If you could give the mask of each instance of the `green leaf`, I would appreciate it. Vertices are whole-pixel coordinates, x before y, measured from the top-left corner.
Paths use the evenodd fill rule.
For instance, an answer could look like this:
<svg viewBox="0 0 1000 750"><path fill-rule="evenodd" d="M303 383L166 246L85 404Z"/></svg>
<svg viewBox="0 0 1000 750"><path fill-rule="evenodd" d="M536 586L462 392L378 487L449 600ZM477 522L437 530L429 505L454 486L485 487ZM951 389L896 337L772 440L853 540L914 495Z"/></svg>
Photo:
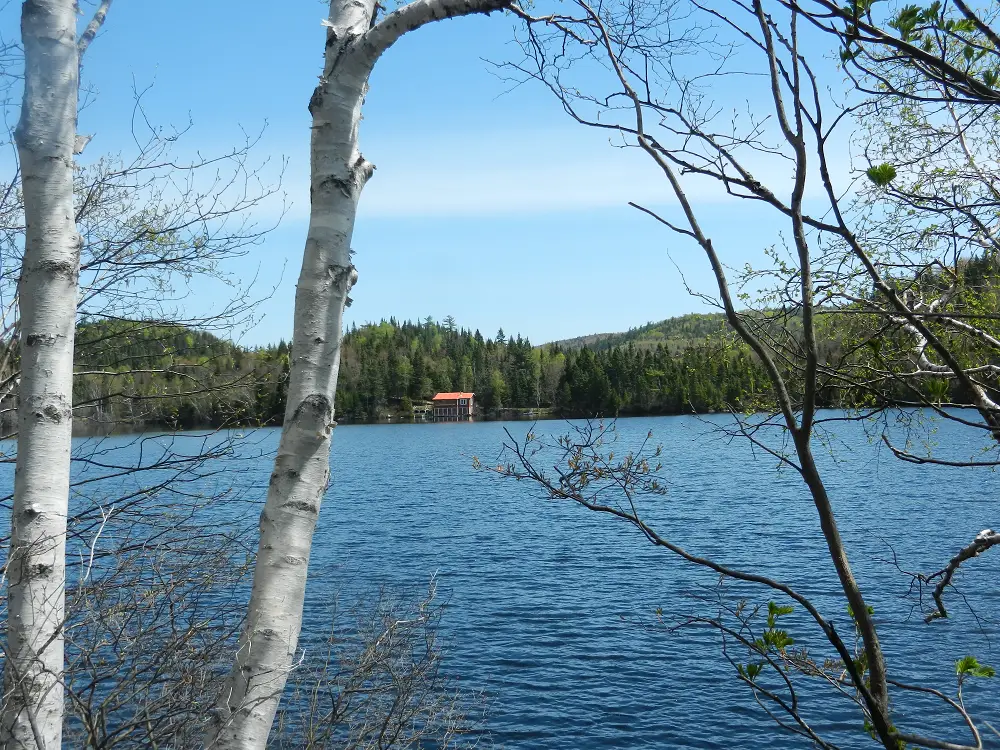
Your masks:
<svg viewBox="0 0 1000 750"><path fill-rule="evenodd" d="M844 47L840 52L840 59L842 63L846 63L852 60L856 57L858 50L853 50L849 47Z"/></svg>
<svg viewBox="0 0 1000 750"><path fill-rule="evenodd" d="M962 658L956 661L956 674L962 676L969 676L983 678L990 678L994 677L996 673L994 669L987 665L981 665L975 657L970 655Z"/></svg>
<svg viewBox="0 0 1000 750"><path fill-rule="evenodd" d="M956 674L965 674L979 666L978 661L974 656L966 656L956 661Z"/></svg>
<svg viewBox="0 0 1000 750"><path fill-rule="evenodd" d="M923 20L923 12L918 6L910 5L901 9L894 19L889 21L889 26L898 30L902 40L907 41L914 37L917 24Z"/></svg>
<svg viewBox="0 0 1000 750"><path fill-rule="evenodd" d="M768 627L772 628L775 626L777 618L784 615L790 614L794 611L794 607L790 606L780 606L772 601L768 601L768 615L767 619Z"/></svg>
<svg viewBox="0 0 1000 750"><path fill-rule="evenodd" d="M849 603L846 607L848 615L853 619L856 619L853 609ZM865 605L869 615L874 615L874 607L870 605Z"/></svg>
<svg viewBox="0 0 1000 750"><path fill-rule="evenodd" d="M895 167L890 164L884 163L878 166L874 166L869 168L866 173L870 181L879 187L885 187L895 178L897 173Z"/></svg>
<svg viewBox="0 0 1000 750"><path fill-rule="evenodd" d="M772 629L764 632L763 637L764 642L770 647L780 651L795 643L786 631L779 629Z"/></svg>

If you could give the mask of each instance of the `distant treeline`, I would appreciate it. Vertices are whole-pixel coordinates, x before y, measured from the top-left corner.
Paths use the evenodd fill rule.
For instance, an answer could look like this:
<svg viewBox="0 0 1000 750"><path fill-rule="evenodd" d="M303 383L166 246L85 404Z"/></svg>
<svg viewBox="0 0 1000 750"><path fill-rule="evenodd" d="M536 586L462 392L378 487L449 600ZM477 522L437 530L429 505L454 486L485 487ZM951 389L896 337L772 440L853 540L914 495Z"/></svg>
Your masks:
<svg viewBox="0 0 1000 750"><path fill-rule="evenodd" d="M563 417L664 414L769 408L772 401L769 381L758 359L728 331L721 315L690 315L611 336L591 337L536 347L526 338L505 335L502 329L491 337L456 326L453 319L398 322L394 319L352 328L345 334L336 405L338 420L379 421L389 417L407 419L414 405L431 399L437 391L473 391L481 418L509 415L512 410L540 410ZM74 398L78 423L85 427L155 425L173 428L282 424L292 350L287 343L255 348L242 347L208 332L143 321L87 321L79 324ZM830 406L858 403L861 397L821 383L820 404ZM840 356L842 347L829 330L822 349L830 362ZM783 331L795 330L796 320L781 321Z"/></svg>
<svg viewBox="0 0 1000 750"><path fill-rule="evenodd" d="M431 398L437 391L473 391L484 416L496 415L506 409L549 408L564 416L612 415L619 413L675 413L721 409L725 404L747 404L764 378L747 352L732 347L701 342L673 355L663 343L643 350L630 343L608 350L573 349L554 344L535 348L527 338L506 336L501 329L493 338L484 338L480 332L456 328L449 320L441 325L430 320L419 323L389 321L350 330L346 337L337 400L338 414L355 419L376 419L387 411L408 411L413 403Z"/></svg>
<svg viewBox="0 0 1000 750"><path fill-rule="evenodd" d="M556 344L538 347L520 336L506 336L502 330L492 337L457 327L450 318L443 321L399 322L394 319L353 328L345 334L336 406L339 419L367 422L410 415L413 405L431 399L437 391L474 391L481 416L493 417L512 409L546 409L563 416L630 414L670 414L748 406L760 400L765 379L749 353L721 339L714 341L699 327L686 346L634 343L598 350ZM78 421L92 425L158 425L175 428L282 423L291 353L288 343L256 348L244 348L207 332L143 321L88 321L79 325L74 399Z"/></svg>

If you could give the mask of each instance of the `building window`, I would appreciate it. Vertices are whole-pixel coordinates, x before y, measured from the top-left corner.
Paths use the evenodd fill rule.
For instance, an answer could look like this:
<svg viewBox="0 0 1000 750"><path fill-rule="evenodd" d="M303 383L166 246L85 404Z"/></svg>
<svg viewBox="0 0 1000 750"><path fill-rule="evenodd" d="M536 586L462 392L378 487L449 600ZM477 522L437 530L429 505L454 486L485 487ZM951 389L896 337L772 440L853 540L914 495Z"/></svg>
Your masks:
<svg viewBox="0 0 1000 750"><path fill-rule="evenodd" d="M459 404L463 406L467 405L468 401L467 399L460 399L459 402Z"/></svg>

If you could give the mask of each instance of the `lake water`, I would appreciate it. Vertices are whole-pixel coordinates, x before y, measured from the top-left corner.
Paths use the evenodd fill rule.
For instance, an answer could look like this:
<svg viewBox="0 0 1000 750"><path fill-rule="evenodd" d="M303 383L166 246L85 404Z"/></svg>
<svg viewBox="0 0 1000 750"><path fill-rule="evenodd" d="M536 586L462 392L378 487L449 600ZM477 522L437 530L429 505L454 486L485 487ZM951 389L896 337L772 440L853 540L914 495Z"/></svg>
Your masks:
<svg viewBox="0 0 1000 750"><path fill-rule="evenodd" d="M657 607L668 621L691 614L714 615L715 578L650 545L631 526L572 505L541 499L538 489L473 471L473 455L490 464L498 455L506 427L520 437L530 428L525 422L337 427L334 440L332 485L323 508L315 540L305 628L308 634L324 634L328 604L337 591L363 591L381 583L419 594L434 574L449 603L443 623L448 669L465 687L485 690L490 699L489 729L495 742L507 747L552 750L615 748L789 748L808 744L775 730L722 655L719 635L706 629L669 630L655 626ZM864 592L875 609L892 677L905 681L954 688L954 661L969 652L1000 668L1000 549L970 563L957 580L975 616L954 591L948 597L953 618L926 626L905 594L911 581L890 562L910 571L935 571L982 529L1000 527L1000 477L994 471L908 465L869 444L858 425L842 424L827 453L817 445L841 528ZM663 446L667 496L644 501L643 513L664 536L719 562L772 575L812 596L842 635L852 630L818 531L814 508L798 476L739 440L727 441L711 428L729 418L720 416L704 420L688 417L619 420L618 431L625 445L652 431ZM235 486L262 500L271 466L265 454L277 445L277 430L248 432L237 453L254 457L238 471L199 480L200 492ZM857 735L859 716L844 703L828 705L829 691L805 690L804 712L818 730L832 732L844 747L870 746ZM942 739L965 740L957 724L939 705L900 699L898 722L911 732L946 732ZM1000 678L967 686L966 704L1000 728ZM966 457L975 450L974 438L946 423L938 437L952 455ZM788 618L788 628L800 643L820 646L813 627L797 613ZM566 431L565 423L543 422L534 429L540 433ZM103 444L136 445L124 436ZM757 602L775 597L750 589Z"/></svg>

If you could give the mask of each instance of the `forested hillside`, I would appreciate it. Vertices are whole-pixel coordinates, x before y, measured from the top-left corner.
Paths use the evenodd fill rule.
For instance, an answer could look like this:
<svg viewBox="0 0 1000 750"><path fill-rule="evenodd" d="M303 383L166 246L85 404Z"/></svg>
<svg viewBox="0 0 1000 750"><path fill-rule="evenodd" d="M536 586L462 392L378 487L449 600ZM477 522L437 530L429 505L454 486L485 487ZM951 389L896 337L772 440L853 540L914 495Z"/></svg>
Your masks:
<svg viewBox="0 0 1000 750"><path fill-rule="evenodd" d="M652 349L661 344L665 346L673 353L679 352L693 345L704 344L708 339L730 334L723 313L692 313L633 328L625 332L592 334L559 341L553 344L565 350L587 348L596 351L605 351L631 343L639 349Z"/></svg>
<svg viewBox="0 0 1000 750"><path fill-rule="evenodd" d="M414 404L429 401L437 391L474 391L482 418L514 416L519 412L574 417L602 415L667 414L767 407L772 401L767 380L757 359L735 338L718 315L689 315L621 333L536 346L522 336L507 336L502 329L491 337L456 326L453 320L401 322L394 319L352 328L345 334L337 397L337 418L353 422L410 418ZM269 347L245 348L207 332L167 325L133 321L84 322L79 326L74 397L78 422L83 427L98 425L158 425L176 427L280 424L283 417L291 348L284 341ZM850 329L827 329L821 348L830 363L841 357ZM819 395L824 405L854 403L842 383L835 388L830 380Z"/></svg>
<svg viewBox="0 0 1000 750"><path fill-rule="evenodd" d="M582 347L570 343L536 346L520 336L508 336L501 330L491 337L456 326L453 320L410 322L387 321L351 328L345 336L337 399L338 419L368 421L409 417L413 404L426 401L439 391L459 390L475 392L482 417L510 415L517 410L545 410L558 415L664 414L716 410L729 405L747 407L761 400L762 375L750 354L714 330L722 323L711 316L689 316L646 328L623 345ZM207 332L156 323L129 321L84 322L79 326L74 401L80 426L141 424L175 427L281 424L291 349L284 341L270 347L245 348Z"/></svg>
<svg viewBox="0 0 1000 750"><path fill-rule="evenodd" d="M428 321L417 324L392 320L350 331L346 338L338 391L338 413L357 419L372 419L388 410L406 412L414 402L431 398L436 391L474 391L484 415L494 415L506 409L549 408L564 416L628 413L675 413L721 409L726 404L741 405L751 403L763 378L745 350L707 337L674 353L663 344L640 348L632 344L601 350L567 348L557 344L534 347L526 338L506 336L501 329L493 338L484 338L478 330L474 332Z"/></svg>
<svg viewBox="0 0 1000 750"><path fill-rule="evenodd" d="M82 322L78 327L74 387L74 406L77 420L90 424L129 425L151 424L178 428L256 423L283 409L284 394L280 386L282 369L278 349L248 350L208 332L152 322L132 321Z"/></svg>

